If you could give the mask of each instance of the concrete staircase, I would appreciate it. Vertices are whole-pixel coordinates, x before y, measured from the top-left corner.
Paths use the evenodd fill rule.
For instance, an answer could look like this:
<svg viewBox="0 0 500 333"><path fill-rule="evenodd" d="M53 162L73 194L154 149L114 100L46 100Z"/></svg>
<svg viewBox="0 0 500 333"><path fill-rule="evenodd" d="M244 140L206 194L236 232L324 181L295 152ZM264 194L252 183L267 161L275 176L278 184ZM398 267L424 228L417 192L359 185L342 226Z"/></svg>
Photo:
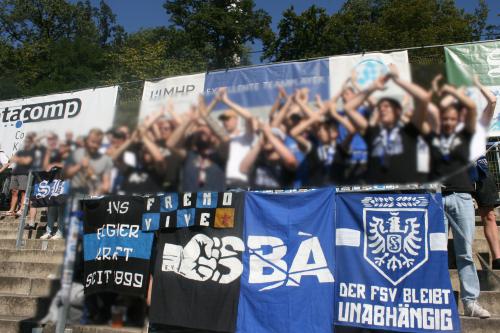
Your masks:
<svg viewBox="0 0 500 333"><path fill-rule="evenodd" d="M38 222L36 230L24 231L25 246L21 250L16 250L15 245L19 220L11 217L6 217L0 221L0 332L4 333L19 332L31 332L31 328L36 326L36 321L44 316L52 298L59 288L60 282L61 267L64 251L64 240L42 240L38 239L44 232L45 224Z"/></svg>
<svg viewBox="0 0 500 333"><path fill-rule="evenodd" d="M0 220L0 333L14 333L21 332L31 333L33 327L38 327L36 322L45 315L52 297L59 289L64 250L64 240L40 240L39 238L44 232L46 223L38 222L36 230L24 231L25 244L21 250L15 250L15 242L19 220L10 217ZM483 268L480 262L476 257L476 264L481 285L480 303L492 313L493 318L484 320L462 317L462 332L487 333L500 332L500 283ZM118 332L137 333L141 332L141 328L128 328L114 329L108 326L83 326L77 325L72 327L72 333L114 333ZM490 263L491 259L488 246L483 233L483 228L476 218L476 239L474 245L474 250ZM450 276L454 290L459 290L458 274L450 253ZM48 325L43 328L43 333L51 333L56 331L53 325ZM451 232L450 234L450 252L452 251ZM496 222L500 229L500 217ZM459 304L459 312L463 311L461 304ZM495 271L500 277L500 271Z"/></svg>

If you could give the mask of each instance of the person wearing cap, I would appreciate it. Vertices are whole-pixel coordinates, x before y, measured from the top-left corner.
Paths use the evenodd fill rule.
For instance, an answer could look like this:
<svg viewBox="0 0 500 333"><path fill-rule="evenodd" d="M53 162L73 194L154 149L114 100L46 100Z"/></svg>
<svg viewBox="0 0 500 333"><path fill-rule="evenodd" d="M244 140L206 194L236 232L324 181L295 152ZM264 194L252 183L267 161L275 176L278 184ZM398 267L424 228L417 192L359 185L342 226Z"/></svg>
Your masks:
<svg viewBox="0 0 500 333"><path fill-rule="evenodd" d="M413 83L402 80L399 76L397 68L391 64L389 73L378 78L367 88L363 90L344 105L346 114L366 142L368 151L368 159L366 180L369 184L400 183L418 183L421 179L417 166L417 150L418 138L421 134L425 117L430 99L430 94L424 89ZM372 124L363 116L356 109L365 102L373 92L385 89L386 82L390 79L413 97L416 107L409 121L405 123L401 118L403 109L399 101L390 97L383 97L378 100L375 107L378 116L376 122Z"/></svg>

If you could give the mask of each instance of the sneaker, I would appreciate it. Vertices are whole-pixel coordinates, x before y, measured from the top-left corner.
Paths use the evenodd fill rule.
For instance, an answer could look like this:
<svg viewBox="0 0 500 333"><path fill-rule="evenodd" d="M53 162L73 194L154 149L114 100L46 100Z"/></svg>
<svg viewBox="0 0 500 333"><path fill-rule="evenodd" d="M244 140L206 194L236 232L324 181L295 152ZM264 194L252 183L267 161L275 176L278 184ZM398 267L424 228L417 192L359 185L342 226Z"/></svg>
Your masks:
<svg viewBox="0 0 500 333"><path fill-rule="evenodd" d="M49 239L54 240L56 240L63 239L63 235L61 233L57 232L56 233L56 234Z"/></svg>
<svg viewBox="0 0 500 333"><path fill-rule="evenodd" d="M49 233L46 233L39 238L42 240L47 240L51 238L53 236Z"/></svg>
<svg viewBox="0 0 500 333"><path fill-rule="evenodd" d="M491 316L489 312L485 309L476 301L470 301L465 303L464 304L464 316L475 317L477 317L483 319L488 318Z"/></svg>
<svg viewBox="0 0 500 333"><path fill-rule="evenodd" d="M492 260L492 269L495 270L500 270L500 258L499 258Z"/></svg>
<svg viewBox="0 0 500 333"><path fill-rule="evenodd" d="M29 223L27 223L24 228L26 230L34 230L35 228L35 223L33 222Z"/></svg>

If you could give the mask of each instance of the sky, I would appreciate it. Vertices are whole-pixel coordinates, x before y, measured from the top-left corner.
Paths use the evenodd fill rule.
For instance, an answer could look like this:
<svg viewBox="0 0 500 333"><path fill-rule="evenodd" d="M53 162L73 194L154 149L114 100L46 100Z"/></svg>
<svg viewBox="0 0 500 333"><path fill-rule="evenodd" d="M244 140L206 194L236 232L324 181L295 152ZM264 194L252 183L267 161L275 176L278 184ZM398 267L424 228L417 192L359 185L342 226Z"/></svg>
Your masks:
<svg viewBox="0 0 500 333"><path fill-rule="evenodd" d="M135 32L142 28L154 27L164 25L169 25L168 17L163 7L164 0L106 0L116 15L118 23L122 25L127 32ZM336 12L342 5L345 1L336 0L254 0L258 9L263 9L269 13L272 17L273 30L275 29L281 17L282 12L292 5L298 14L313 5L325 8L330 14ZM490 10L490 14L488 18L488 23L493 24L500 24L500 0L486 0ZM478 2L477 0L456 0L457 5L463 8L468 12L472 12L476 6ZM260 54L254 53L251 58L253 63L260 63ZM261 50L262 46L261 43L257 43L251 47L254 51ZM98 5L101 0L90 0L94 5Z"/></svg>

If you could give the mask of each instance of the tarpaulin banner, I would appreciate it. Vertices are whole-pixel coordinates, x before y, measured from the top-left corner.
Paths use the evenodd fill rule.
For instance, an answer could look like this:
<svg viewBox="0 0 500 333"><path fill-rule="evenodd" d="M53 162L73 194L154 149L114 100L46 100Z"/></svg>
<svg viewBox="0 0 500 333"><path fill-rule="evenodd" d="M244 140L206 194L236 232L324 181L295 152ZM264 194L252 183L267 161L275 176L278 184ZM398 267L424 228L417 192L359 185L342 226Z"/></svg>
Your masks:
<svg viewBox="0 0 500 333"><path fill-rule="evenodd" d="M402 332L460 332L459 319L448 270L447 243L447 231L445 227L441 194L354 194L342 193L337 196L336 261L336 299L335 324Z"/></svg>
<svg viewBox="0 0 500 333"><path fill-rule="evenodd" d="M248 109L254 114L262 118L266 118L278 95L278 87L283 87L288 94L292 94L299 88L309 88L309 102L313 102L317 94L323 99L329 99L339 93L346 80L351 77L351 71L354 67L357 74L357 83L359 87L364 88L380 75L387 73L389 64L393 63L397 65L402 78L410 81L410 71L407 51L382 54L378 53L335 57L305 61L299 61L230 69L204 73L169 78L156 82L146 81L143 92L140 119L144 118L148 114L166 105L170 98L174 104L175 111L182 113L189 109L191 104L196 104L199 93L203 93L209 102L221 87L227 88L229 97L235 102ZM390 82L384 94L402 100L404 94L402 90ZM215 111L224 109L225 105L217 105Z"/></svg>
<svg viewBox="0 0 500 333"><path fill-rule="evenodd" d="M335 190L332 188L300 193L247 193L245 203L245 218L244 237L247 247L243 255L244 268L241 283L240 299L238 311L238 332L331 332L333 328L335 224Z"/></svg>
<svg viewBox="0 0 500 333"><path fill-rule="evenodd" d="M401 78L407 81L411 81L410 67L407 50L389 53L370 53L355 55L329 57L329 69L330 95L333 96L339 93L346 81L352 78L354 71L356 81L355 85L361 89L367 88L376 79L380 76L385 74L389 71L388 66L392 63L398 68ZM385 90L381 92L378 91L373 94L376 98L382 96L389 96L397 99L402 102L405 92L393 82L389 81ZM348 82L348 85L352 86L352 82Z"/></svg>
<svg viewBox="0 0 500 333"><path fill-rule="evenodd" d="M167 107L167 103L170 99L174 103L176 112L182 113L189 110L190 106L197 103L198 95L203 93L203 89L205 80L205 73L166 78L159 81L145 81L143 91L139 116L139 119L143 119L148 115L159 110L163 107Z"/></svg>
<svg viewBox="0 0 500 333"><path fill-rule="evenodd" d="M99 128L107 131L113 123L118 90L118 86L84 90L72 92L5 101L0 101L0 140L3 150L10 156L22 147L25 135L29 132L43 133L49 131L58 134L62 139L67 131L72 131L75 137L82 135L86 135L91 128Z"/></svg>
<svg viewBox="0 0 500 333"><path fill-rule="evenodd" d="M64 180L63 173L61 168L54 168L49 171L32 172L33 178L33 189L30 197L30 201L33 207L38 207L59 206L64 204L69 192L69 181Z"/></svg>
<svg viewBox="0 0 500 333"><path fill-rule="evenodd" d="M243 270L241 255L245 247L242 239L243 223L243 200L245 193L227 192L223 193L211 192L199 193L172 193L146 199L146 212L143 217L143 226L148 230L160 230L157 243L150 316L151 323L207 330L230 332L235 330L240 282L240 277Z"/></svg>
<svg viewBox="0 0 500 333"><path fill-rule="evenodd" d="M498 99L500 96L500 41L494 41L492 42L480 42L472 44L461 45L445 47L446 65L446 69L449 82L457 86L466 86L468 95L473 98L476 103L479 117L486 104L486 100L477 88L473 86L473 76L477 75L481 84L488 88ZM489 131L489 136L500 136L500 103L497 103Z"/></svg>
<svg viewBox="0 0 500 333"><path fill-rule="evenodd" d="M142 232L141 227L142 215L144 208L144 198L135 196L112 196L104 198L82 201L84 228L84 285L86 294L108 291L125 294L140 296L145 296L149 283L149 274L150 260L154 234L149 232Z"/></svg>

